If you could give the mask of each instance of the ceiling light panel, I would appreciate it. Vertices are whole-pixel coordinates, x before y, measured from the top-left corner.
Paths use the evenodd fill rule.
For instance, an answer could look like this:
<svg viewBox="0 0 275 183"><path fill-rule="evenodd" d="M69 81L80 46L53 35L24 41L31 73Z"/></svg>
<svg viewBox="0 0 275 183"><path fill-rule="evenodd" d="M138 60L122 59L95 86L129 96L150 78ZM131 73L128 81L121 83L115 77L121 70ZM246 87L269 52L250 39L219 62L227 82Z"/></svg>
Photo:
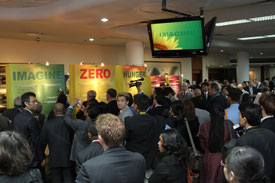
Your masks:
<svg viewBox="0 0 275 183"><path fill-rule="evenodd" d="M275 15L271 15L269 16L256 17L252 18L244 19L229 21L222 22L216 23L217 28L218 27L222 26L226 26L240 24L255 22L267 21L274 20L275 20Z"/></svg>
<svg viewBox="0 0 275 183"><path fill-rule="evenodd" d="M241 41L248 40L263 39L268 38L275 38L275 33L274 35L270 35L258 36L251 37L237 38L239 40L243 40Z"/></svg>

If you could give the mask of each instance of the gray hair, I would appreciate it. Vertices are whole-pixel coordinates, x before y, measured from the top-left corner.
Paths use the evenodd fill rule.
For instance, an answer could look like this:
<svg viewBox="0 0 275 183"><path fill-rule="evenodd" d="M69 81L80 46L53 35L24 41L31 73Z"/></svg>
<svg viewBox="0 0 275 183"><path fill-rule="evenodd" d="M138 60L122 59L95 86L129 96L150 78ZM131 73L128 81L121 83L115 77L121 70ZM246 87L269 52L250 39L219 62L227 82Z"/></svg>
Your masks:
<svg viewBox="0 0 275 183"><path fill-rule="evenodd" d="M22 105L21 96L19 96L15 98L14 101L14 106L15 108L19 108L23 106Z"/></svg>
<svg viewBox="0 0 275 183"><path fill-rule="evenodd" d="M90 92L89 90L87 94L90 98L91 97L95 98L96 96L96 91L92 90L90 90Z"/></svg>

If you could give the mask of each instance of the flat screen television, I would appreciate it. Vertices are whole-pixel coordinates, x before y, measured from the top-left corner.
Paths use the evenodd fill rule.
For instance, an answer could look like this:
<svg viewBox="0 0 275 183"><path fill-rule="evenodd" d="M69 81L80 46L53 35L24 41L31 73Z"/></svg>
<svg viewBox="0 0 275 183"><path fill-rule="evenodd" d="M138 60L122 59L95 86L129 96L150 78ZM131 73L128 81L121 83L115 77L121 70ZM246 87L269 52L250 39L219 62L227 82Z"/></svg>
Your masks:
<svg viewBox="0 0 275 183"><path fill-rule="evenodd" d="M217 19L217 17L213 17L205 26L205 33L206 49L206 54L208 54L214 34L215 27Z"/></svg>
<svg viewBox="0 0 275 183"><path fill-rule="evenodd" d="M161 58L172 57L176 58L183 57L190 57L198 55L206 55L206 47L204 33L204 17L189 17L168 19L154 20L148 23L147 28L148 26L148 31L150 40L151 48L153 57Z"/></svg>

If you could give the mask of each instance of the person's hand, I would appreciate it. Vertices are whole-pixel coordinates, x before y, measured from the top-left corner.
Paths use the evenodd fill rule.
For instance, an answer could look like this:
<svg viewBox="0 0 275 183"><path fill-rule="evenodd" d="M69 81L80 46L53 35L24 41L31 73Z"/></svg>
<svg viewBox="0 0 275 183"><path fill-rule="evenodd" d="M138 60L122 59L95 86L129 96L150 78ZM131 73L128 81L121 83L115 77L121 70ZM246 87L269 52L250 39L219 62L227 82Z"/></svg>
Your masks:
<svg viewBox="0 0 275 183"><path fill-rule="evenodd" d="M72 105L75 107L76 107L80 99L79 98L75 98L71 104Z"/></svg>

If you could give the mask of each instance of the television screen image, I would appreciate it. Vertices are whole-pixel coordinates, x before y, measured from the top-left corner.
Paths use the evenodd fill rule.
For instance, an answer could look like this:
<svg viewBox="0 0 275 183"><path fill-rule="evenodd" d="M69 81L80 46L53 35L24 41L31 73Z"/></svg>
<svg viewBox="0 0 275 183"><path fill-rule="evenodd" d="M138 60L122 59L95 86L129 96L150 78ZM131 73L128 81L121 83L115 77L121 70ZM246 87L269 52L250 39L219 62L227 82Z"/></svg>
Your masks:
<svg viewBox="0 0 275 183"><path fill-rule="evenodd" d="M148 24L148 29L150 40L152 53L153 57L185 57L197 55L204 55L205 53L204 23L203 18L199 17L188 17L184 18L168 19L159 20L155 20Z"/></svg>

